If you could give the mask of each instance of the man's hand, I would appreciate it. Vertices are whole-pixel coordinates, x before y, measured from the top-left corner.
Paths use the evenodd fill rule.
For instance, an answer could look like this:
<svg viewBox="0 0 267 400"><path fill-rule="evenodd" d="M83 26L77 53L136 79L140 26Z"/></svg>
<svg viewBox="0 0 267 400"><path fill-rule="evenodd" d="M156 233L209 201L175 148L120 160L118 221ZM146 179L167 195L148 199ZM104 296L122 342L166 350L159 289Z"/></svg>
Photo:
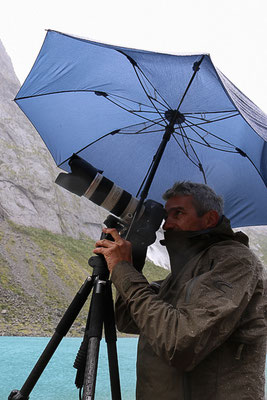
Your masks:
<svg viewBox="0 0 267 400"><path fill-rule="evenodd" d="M121 238L117 230L113 228L104 228L103 231L105 234L109 234L113 237L114 241L112 241L105 239L97 241L95 245L97 247L92 251L96 254L102 254L105 258L109 270L111 273L113 269L118 262L125 261L132 263L132 250L131 243Z"/></svg>

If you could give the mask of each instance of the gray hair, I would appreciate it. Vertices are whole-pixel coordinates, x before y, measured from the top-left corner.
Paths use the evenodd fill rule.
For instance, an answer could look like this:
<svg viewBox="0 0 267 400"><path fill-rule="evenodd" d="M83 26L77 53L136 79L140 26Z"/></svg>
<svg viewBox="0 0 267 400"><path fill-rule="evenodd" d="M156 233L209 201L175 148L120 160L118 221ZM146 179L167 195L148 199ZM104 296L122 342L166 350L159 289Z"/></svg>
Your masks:
<svg viewBox="0 0 267 400"><path fill-rule="evenodd" d="M203 215L210 210L214 210L218 212L219 216L222 216L223 212L223 201L222 197L218 196L210 187L204 184L189 182L191 181L186 181L182 182L175 182L172 188L168 189L162 196L165 201L173 197L180 196L193 196L193 203L196 209L198 217Z"/></svg>

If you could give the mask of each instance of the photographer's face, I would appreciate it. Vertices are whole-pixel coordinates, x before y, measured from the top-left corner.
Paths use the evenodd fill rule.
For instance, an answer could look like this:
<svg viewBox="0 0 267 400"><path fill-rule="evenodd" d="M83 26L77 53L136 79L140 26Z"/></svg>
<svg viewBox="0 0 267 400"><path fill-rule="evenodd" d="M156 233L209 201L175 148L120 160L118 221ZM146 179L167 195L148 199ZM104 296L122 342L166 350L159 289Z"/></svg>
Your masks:
<svg viewBox="0 0 267 400"><path fill-rule="evenodd" d="M173 197L168 200L165 205L165 208L167 212L167 217L163 227L164 230L187 231L197 231L206 229L211 226L208 216L209 212L200 217L198 215L192 200L193 200L192 196L176 196L178 197Z"/></svg>

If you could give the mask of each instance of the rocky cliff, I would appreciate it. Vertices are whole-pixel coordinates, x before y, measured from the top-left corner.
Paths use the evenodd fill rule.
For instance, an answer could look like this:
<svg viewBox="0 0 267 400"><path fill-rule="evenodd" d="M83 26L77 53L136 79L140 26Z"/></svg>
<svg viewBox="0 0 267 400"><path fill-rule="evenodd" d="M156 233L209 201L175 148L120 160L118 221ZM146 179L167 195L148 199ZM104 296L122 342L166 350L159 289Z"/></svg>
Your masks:
<svg viewBox="0 0 267 400"><path fill-rule="evenodd" d="M101 225L105 215L103 211L87 200L74 195L57 186L54 182L60 170L56 168L53 160L38 134L18 107L13 100L20 86L19 82L15 75L11 61L0 41L0 146L1 150L0 165L0 219L10 219L22 225L44 228L53 232L78 237L82 234L95 238L99 237Z"/></svg>

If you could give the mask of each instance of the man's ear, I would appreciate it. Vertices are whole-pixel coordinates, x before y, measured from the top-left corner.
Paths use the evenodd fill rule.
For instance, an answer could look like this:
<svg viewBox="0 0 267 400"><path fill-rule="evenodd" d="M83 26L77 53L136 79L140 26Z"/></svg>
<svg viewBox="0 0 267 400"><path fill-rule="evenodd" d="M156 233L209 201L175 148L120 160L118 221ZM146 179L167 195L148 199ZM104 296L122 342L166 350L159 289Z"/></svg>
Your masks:
<svg viewBox="0 0 267 400"><path fill-rule="evenodd" d="M214 227L218 224L219 220L219 216L218 212L214 210L210 210L204 215L205 219L206 228L210 228Z"/></svg>

